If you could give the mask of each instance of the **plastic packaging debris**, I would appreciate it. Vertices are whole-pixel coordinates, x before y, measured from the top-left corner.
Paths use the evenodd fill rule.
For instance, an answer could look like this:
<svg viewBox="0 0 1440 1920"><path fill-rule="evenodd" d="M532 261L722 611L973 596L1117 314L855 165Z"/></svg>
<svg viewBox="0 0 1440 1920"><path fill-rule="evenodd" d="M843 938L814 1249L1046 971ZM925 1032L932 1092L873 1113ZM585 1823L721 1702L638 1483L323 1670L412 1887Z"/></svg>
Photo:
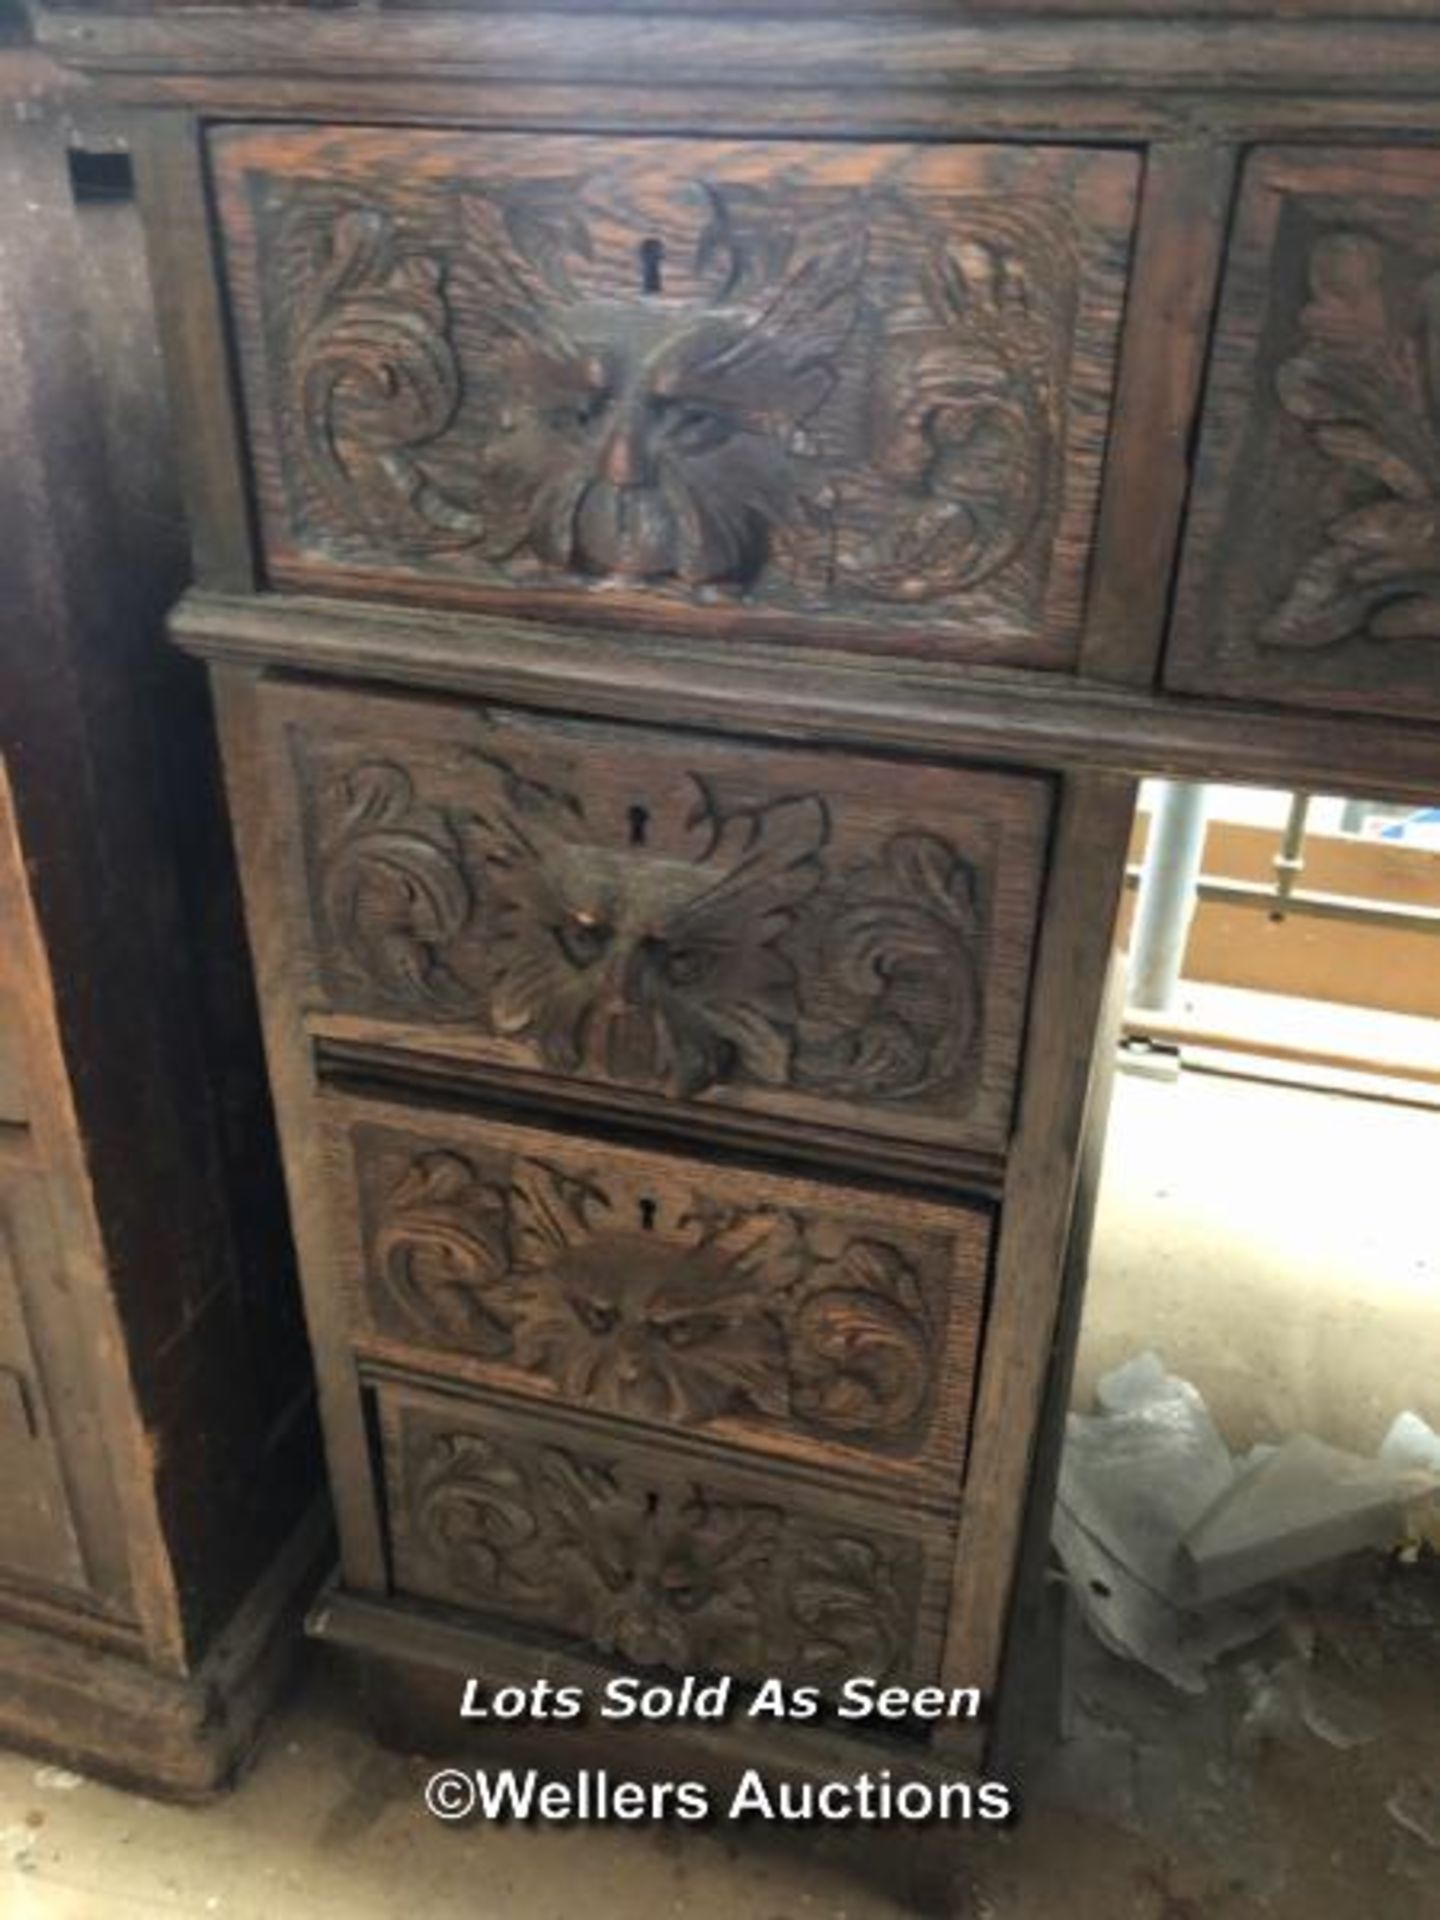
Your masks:
<svg viewBox="0 0 1440 1920"><path fill-rule="evenodd" d="M1384 1719L1376 1708L1322 1675L1306 1671L1301 1699L1301 1715L1307 1730L1317 1738L1343 1752L1372 1742L1380 1736Z"/></svg>
<svg viewBox="0 0 1440 1920"><path fill-rule="evenodd" d="M1193 1384L1168 1373L1157 1355L1148 1352L1105 1375L1096 1386L1097 1415L1070 1415L1059 1478L1053 1541L1087 1623L1104 1645L1192 1693L1205 1690L1207 1670L1221 1654L1259 1638L1282 1617L1277 1585L1365 1547L1392 1547L1406 1537L1406 1514L1414 1507L1440 1514L1440 1440L1417 1414L1397 1418L1378 1457L1368 1460L1303 1434L1276 1446L1258 1446L1236 1461ZM1296 1707L1297 1720L1337 1746L1362 1740L1354 1713L1311 1692Z"/></svg>
<svg viewBox="0 0 1440 1920"><path fill-rule="evenodd" d="M1097 1387L1098 1416L1070 1415L1060 1477L1060 1501L1100 1545L1152 1589L1180 1598L1177 1546L1188 1530L1235 1483L1235 1465L1196 1388L1167 1372L1155 1354L1146 1354L1105 1376Z"/></svg>
<svg viewBox="0 0 1440 1920"><path fill-rule="evenodd" d="M1312 1736L1344 1752L1369 1743L1379 1736L1384 1722L1376 1709L1312 1668L1305 1655L1294 1654L1267 1669L1257 1661L1245 1662L1240 1671L1249 1698L1238 1727L1238 1744L1243 1751L1271 1741L1296 1746Z"/></svg>
<svg viewBox="0 0 1440 1920"><path fill-rule="evenodd" d="M1426 1470L1440 1477L1440 1436L1419 1416L1410 1410L1397 1415L1376 1457L1385 1464L1400 1468Z"/></svg>
<svg viewBox="0 0 1440 1920"><path fill-rule="evenodd" d="M1213 1610L1202 1622L1186 1607L1179 1546L1187 1530L1234 1484L1236 1467L1196 1388L1167 1372L1157 1356L1149 1352L1104 1376L1096 1388L1099 1416L1070 1415L1060 1473L1053 1539L1089 1625L1106 1646L1145 1665L1188 1693L1204 1691L1206 1669L1219 1655L1264 1633L1275 1620L1274 1609Z"/></svg>
<svg viewBox="0 0 1440 1920"><path fill-rule="evenodd" d="M1412 1779L1401 1783L1387 1801L1387 1810L1397 1825L1420 1840L1429 1848L1440 1852L1440 1785Z"/></svg>
<svg viewBox="0 0 1440 1920"><path fill-rule="evenodd" d="M1293 1437L1241 1475L1187 1533L1180 1549L1193 1597L1200 1602L1227 1597L1318 1567L1354 1551L1391 1547L1402 1533L1405 1507L1440 1488L1440 1471L1368 1460L1301 1433Z"/></svg>

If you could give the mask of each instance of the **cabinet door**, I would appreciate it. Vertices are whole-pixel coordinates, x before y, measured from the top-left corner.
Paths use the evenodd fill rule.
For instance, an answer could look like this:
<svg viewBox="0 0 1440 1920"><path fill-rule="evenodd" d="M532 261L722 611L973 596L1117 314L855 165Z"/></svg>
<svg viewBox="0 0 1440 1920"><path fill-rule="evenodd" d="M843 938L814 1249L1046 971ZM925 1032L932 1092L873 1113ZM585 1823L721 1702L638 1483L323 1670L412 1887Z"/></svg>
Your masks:
<svg viewBox="0 0 1440 1920"><path fill-rule="evenodd" d="M40 1180L32 1174L0 1172L0 1576L11 1574L49 1586L75 1590L86 1586L85 1572L46 1394L26 1318L26 1295L42 1294L57 1284L56 1251Z"/></svg>
<svg viewBox="0 0 1440 1920"><path fill-rule="evenodd" d="M221 129L212 137L220 213L270 577L279 584L435 599L607 621L788 637L1057 666L1074 661L1129 257L1138 163L1134 154L1054 147L725 142L282 127Z"/></svg>
<svg viewBox="0 0 1440 1920"><path fill-rule="evenodd" d="M1247 171L1214 352L1167 679L1173 690L1407 715L1440 715L1440 151L1399 149L1325 154L1279 150L1258 154Z"/></svg>

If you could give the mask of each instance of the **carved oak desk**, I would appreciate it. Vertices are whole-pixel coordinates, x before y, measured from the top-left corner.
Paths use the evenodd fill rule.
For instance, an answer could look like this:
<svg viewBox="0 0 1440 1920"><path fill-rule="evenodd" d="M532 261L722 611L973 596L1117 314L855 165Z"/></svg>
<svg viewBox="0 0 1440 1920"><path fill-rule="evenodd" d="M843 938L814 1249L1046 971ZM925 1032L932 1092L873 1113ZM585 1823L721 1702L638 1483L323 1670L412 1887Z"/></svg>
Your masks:
<svg viewBox="0 0 1440 1920"><path fill-rule="evenodd" d="M672 7L52 12L46 37L135 111L134 134L181 426L198 577L173 630L213 664L343 1535L343 1575L320 1623L453 1729L456 1671L506 1678L620 1665L834 1680L856 1671L993 1688L999 1673L1061 1284L1091 1060L1137 774L1153 771L1431 796L1440 780L1440 5L1135 1L734 5L729 12ZM835 1746L796 1729L779 1750L795 1768L833 1766ZM975 1753L954 1727L912 1750L958 1766Z"/></svg>

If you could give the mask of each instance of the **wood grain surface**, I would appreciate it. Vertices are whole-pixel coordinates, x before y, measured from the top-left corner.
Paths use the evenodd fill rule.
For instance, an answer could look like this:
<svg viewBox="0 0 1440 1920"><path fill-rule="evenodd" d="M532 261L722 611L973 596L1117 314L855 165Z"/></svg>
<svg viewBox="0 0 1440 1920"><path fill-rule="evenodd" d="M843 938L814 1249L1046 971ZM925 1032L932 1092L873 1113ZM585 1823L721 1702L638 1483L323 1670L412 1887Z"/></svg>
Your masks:
<svg viewBox="0 0 1440 1920"><path fill-rule="evenodd" d="M361 1352L513 1394L797 1461L953 1504L959 1492L988 1272L991 1211L833 1185L391 1103L325 1099L334 1232Z"/></svg>
<svg viewBox="0 0 1440 1920"><path fill-rule="evenodd" d="M873 648L1065 666L1074 658L1110 395L1137 171L1133 156L1048 148L918 148L517 138L330 129L220 130L212 142L270 575L278 583L582 615L603 622L849 640Z"/></svg>
<svg viewBox="0 0 1440 1920"><path fill-rule="evenodd" d="M1227 269L1166 680L1175 689L1220 696L1440 718L1440 165L1438 152L1382 148L1343 155L1280 151L1259 154L1247 166L1238 226Z"/></svg>
<svg viewBox="0 0 1440 1920"><path fill-rule="evenodd" d="M486 1409L397 1386L382 1386L378 1397L396 1589L486 1616L517 1620L639 1667L752 1678L774 1675L827 1687L858 1673L921 1684L936 1672L947 1568L948 1530L885 1505L856 1501L826 1483L783 1485L752 1470L695 1458L677 1444L662 1450L495 1406Z"/></svg>
<svg viewBox="0 0 1440 1920"><path fill-rule="evenodd" d="M1048 811L1044 782L971 770L817 756L376 695L265 687L270 739L261 778L288 802L286 894L266 905L302 944L297 965L308 1010L350 1016L350 1038L410 1039L507 1070L641 1093L702 1112L711 1102L798 1126L813 1123L953 1146L1004 1147L1011 1112Z"/></svg>

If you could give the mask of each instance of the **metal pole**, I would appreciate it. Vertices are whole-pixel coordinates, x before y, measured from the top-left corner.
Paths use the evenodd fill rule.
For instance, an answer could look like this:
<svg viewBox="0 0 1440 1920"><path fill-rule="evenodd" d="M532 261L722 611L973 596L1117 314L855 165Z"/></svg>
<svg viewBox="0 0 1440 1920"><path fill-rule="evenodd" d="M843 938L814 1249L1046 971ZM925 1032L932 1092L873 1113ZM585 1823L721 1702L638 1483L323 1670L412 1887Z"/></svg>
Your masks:
<svg viewBox="0 0 1440 1920"><path fill-rule="evenodd" d="M1160 785L1143 864L1130 951L1128 1001L1132 1008L1164 1013L1173 1007L1196 900L1196 883L1200 873L1206 834L1207 787L1197 784L1165 782Z"/></svg>
<svg viewBox="0 0 1440 1920"><path fill-rule="evenodd" d="M1279 849L1273 861L1275 876L1275 906L1269 916L1272 923L1279 924L1285 919L1287 908L1305 864L1304 853L1307 824L1311 798L1307 791L1292 792L1287 819L1281 837Z"/></svg>

